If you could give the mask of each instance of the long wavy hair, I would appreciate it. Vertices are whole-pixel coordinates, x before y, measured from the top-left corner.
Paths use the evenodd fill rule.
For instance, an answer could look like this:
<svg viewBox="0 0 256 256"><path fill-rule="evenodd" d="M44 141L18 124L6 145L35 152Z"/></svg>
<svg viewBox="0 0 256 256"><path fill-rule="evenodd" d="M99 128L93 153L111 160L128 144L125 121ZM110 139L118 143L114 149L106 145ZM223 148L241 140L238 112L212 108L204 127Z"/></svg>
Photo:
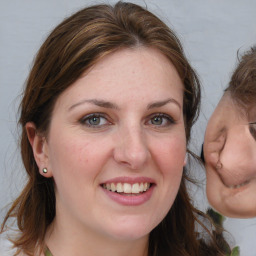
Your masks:
<svg viewBox="0 0 256 256"><path fill-rule="evenodd" d="M2 224L2 232L7 224L7 220L12 217L16 218L19 231L19 236L12 241L17 251L17 255L21 252L27 255L33 255L37 252L43 250L46 231L55 217L55 199L54 182L52 178L47 179L40 175L26 132L25 126L27 122L33 122L39 132L47 135L53 109L57 98L87 70L105 56L123 48L134 48L142 46L157 49L170 60L175 67L184 85L184 100L183 111L187 143L190 141L191 128L198 116L200 104L200 84L197 76L185 57L180 41L171 29L166 26L162 21L146 9L132 3L118 2L114 6L102 4L88 7L79 11L66 19L52 31L39 50L26 83L20 108L20 117L19 121L22 131L20 144L22 158L28 177L27 183L20 195L13 203ZM205 215L193 207L186 186L188 179L185 168L176 200L168 213L161 223L150 233L149 242L149 256L181 255L185 256L208 255L222 255L208 229L200 221ZM198 224L209 233L211 245L202 241L196 231Z"/></svg>

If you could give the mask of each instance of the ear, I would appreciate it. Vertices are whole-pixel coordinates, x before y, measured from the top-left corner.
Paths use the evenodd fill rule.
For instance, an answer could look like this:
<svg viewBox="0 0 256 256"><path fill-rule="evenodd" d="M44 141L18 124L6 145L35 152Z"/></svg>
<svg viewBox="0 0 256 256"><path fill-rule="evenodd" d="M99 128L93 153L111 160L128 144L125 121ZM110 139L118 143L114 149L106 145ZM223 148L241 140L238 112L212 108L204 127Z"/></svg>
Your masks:
<svg viewBox="0 0 256 256"><path fill-rule="evenodd" d="M38 133L35 124L32 122L28 122L25 127L26 127L27 136L33 151L34 157L35 160L39 169L39 171L43 176L47 177L51 177L52 175L51 171L48 167L49 163L48 150L48 145L46 139L42 134ZM43 173L43 168L47 168L47 173Z"/></svg>

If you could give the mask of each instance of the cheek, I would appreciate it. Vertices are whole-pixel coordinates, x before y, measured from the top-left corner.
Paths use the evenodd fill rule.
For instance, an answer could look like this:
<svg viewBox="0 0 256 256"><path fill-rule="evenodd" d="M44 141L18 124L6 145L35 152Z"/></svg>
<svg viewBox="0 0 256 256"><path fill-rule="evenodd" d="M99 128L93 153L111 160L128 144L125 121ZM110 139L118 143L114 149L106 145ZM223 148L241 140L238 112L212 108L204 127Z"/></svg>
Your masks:
<svg viewBox="0 0 256 256"><path fill-rule="evenodd" d="M205 166L206 170L206 177L207 181L206 186L207 197L210 203L216 208L216 204L218 204L221 200L221 192L223 185L218 175L214 169L209 165L207 165Z"/></svg>
<svg viewBox="0 0 256 256"><path fill-rule="evenodd" d="M50 154L51 158L51 166L55 185L56 197L58 202L62 202L61 205L67 205L69 208L71 203L74 209L81 207L81 202L86 205L90 201L94 200L92 192L97 185L97 178L101 171L106 161L107 150L101 142L101 147L96 143L87 139L88 140L83 140L81 137L77 138L73 135L71 139L67 137L65 139L60 136L57 139L52 141ZM90 197L86 197L86 195L90 195Z"/></svg>
<svg viewBox="0 0 256 256"><path fill-rule="evenodd" d="M155 157L157 158L157 162L161 165L161 170L164 172L169 173L178 172L182 172L184 164L186 152L186 142L185 137L181 136L181 137L177 136L177 137L170 138L165 139L161 144L160 142L155 152Z"/></svg>
<svg viewBox="0 0 256 256"><path fill-rule="evenodd" d="M76 171L70 167L73 165L80 165L85 162L87 161L86 156L86 151L88 151L88 143L82 143L80 139L80 141L73 138L69 140L67 139L63 139L60 137L56 140L52 140L50 151L50 161L52 164L53 171L57 171L59 169L65 169L63 170L70 168L69 170L72 171Z"/></svg>
<svg viewBox="0 0 256 256"><path fill-rule="evenodd" d="M241 191L240 192L226 191L223 194L223 203L225 207L226 210L225 215L232 217L239 218L249 218L256 217L256 196L255 198L256 190L256 185L255 180L253 183L249 184L249 186Z"/></svg>
<svg viewBox="0 0 256 256"><path fill-rule="evenodd" d="M50 155L51 159L50 161L53 174L56 183L67 183L71 185L73 182L77 187L77 184L82 183L93 182L97 179L97 175L101 172L108 158L110 153L109 146L109 141L106 139L99 140L78 135L73 134L70 136L63 136L59 135L56 139L51 141Z"/></svg>
<svg viewBox="0 0 256 256"><path fill-rule="evenodd" d="M161 174L162 179L161 188L162 189L160 198L158 199L162 206L158 208L161 209L158 216L164 217L172 206L178 192L183 172L184 162L185 157L186 153L186 142L185 138L181 137L175 137L173 138L167 139L162 143L160 143L155 154L156 161L155 161L158 165L158 169Z"/></svg>
<svg viewBox="0 0 256 256"><path fill-rule="evenodd" d="M57 139L51 141L51 145L49 154L50 158L50 162L52 171L56 184L70 184L79 182L83 176L90 176L90 161L89 161L91 153L92 152L90 143L75 137L70 138L59 135Z"/></svg>

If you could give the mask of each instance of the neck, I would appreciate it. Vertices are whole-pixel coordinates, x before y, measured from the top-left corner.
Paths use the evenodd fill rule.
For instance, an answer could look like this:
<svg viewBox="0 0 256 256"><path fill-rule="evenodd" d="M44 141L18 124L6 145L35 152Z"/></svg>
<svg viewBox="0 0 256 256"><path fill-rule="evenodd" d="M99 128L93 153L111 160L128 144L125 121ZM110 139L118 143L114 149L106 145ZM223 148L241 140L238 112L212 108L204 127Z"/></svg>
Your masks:
<svg viewBox="0 0 256 256"><path fill-rule="evenodd" d="M99 234L94 231L86 229L82 230L81 231L81 227L69 226L69 223L66 223L63 227L56 219L48 230L45 239L46 243L51 251L53 256L67 256L71 255L82 256L126 256L130 255L137 256L148 256L148 236L139 239L133 240L124 240L112 238L105 235Z"/></svg>

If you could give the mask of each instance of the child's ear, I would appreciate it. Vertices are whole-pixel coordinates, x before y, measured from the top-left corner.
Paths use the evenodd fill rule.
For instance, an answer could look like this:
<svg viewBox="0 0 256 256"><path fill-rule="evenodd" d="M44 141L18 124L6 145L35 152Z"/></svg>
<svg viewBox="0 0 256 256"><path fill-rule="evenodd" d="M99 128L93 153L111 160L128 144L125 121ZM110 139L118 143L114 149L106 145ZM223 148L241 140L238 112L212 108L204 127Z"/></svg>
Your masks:
<svg viewBox="0 0 256 256"><path fill-rule="evenodd" d="M34 123L29 121L26 125L26 130L28 139L32 148L35 160L39 169L40 174L46 177L51 177L52 175L51 171L49 167L48 146L45 136L44 136L38 132Z"/></svg>

